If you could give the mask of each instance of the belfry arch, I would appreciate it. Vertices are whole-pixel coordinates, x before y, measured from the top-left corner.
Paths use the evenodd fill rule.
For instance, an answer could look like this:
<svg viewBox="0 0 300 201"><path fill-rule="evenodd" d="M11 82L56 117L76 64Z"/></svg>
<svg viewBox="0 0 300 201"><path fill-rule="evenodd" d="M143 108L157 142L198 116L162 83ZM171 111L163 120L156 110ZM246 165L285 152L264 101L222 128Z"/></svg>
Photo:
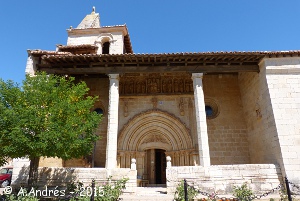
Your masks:
<svg viewBox="0 0 300 201"><path fill-rule="evenodd" d="M149 157L149 150L163 150L165 155L168 155L172 157L172 164L177 166L192 165L194 164L194 149L189 129L175 116L160 110L150 110L139 114L130 119L127 124L125 124L119 134L118 141L118 166L122 168L130 168L131 158L136 158L137 164L138 175L142 176L143 174L147 173L147 167L150 160Z"/></svg>

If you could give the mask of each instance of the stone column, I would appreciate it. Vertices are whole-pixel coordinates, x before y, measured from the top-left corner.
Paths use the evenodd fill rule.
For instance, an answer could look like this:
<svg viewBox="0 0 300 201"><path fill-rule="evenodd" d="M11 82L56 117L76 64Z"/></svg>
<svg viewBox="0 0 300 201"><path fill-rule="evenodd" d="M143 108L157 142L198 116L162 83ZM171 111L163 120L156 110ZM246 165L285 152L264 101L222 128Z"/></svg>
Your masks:
<svg viewBox="0 0 300 201"><path fill-rule="evenodd" d="M207 125L206 118L205 105L204 98L203 87L202 83L203 73L194 73L192 74L194 93L195 108L196 120L197 129L196 131L197 133L199 153L199 161L201 166L210 166L210 157L208 140Z"/></svg>
<svg viewBox="0 0 300 201"><path fill-rule="evenodd" d="M119 97L119 75L117 74L109 74L109 79L110 83L109 90L109 97L108 118L107 138L106 157L106 167L107 169L111 169L116 168L117 164L117 144L118 124L118 117Z"/></svg>

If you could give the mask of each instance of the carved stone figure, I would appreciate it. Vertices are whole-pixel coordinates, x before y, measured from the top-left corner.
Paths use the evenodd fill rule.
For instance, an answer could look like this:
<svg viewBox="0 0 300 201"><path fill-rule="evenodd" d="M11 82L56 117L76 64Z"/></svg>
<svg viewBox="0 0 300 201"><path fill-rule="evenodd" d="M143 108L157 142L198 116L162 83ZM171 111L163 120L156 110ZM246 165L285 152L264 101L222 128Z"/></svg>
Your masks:
<svg viewBox="0 0 300 201"><path fill-rule="evenodd" d="M124 116L127 117L128 115L128 101L126 100L124 100Z"/></svg>
<svg viewBox="0 0 300 201"><path fill-rule="evenodd" d="M178 81L176 78L174 81L174 91L176 94L179 90Z"/></svg>
<svg viewBox="0 0 300 201"><path fill-rule="evenodd" d="M153 109L156 109L157 107L157 101L158 103L157 98L152 98L152 100L151 100L153 105Z"/></svg>
<svg viewBox="0 0 300 201"><path fill-rule="evenodd" d="M158 93L159 91L158 92L159 79L151 78L153 79L148 79L148 92L151 93Z"/></svg>
<svg viewBox="0 0 300 201"><path fill-rule="evenodd" d="M141 93L146 93L146 85L145 81L141 81Z"/></svg>
<svg viewBox="0 0 300 201"><path fill-rule="evenodd" d="M184 102L183 98L180 98L179 108L180 110L180 115L183 116L184 116Z"/></svg>
<svg viewBox="0 0 300 201"><path fill-rule="evenodd" d="M164 79L162 82L162 91L163 93L167 93L168 92L167 89L167 80Z"/></svg>
<svg viewBox="0 0 300 201"><path fill-rule="evenodd" d="M153 134L147 138L143 141L143 145L144 143L155 142L159 142L168 143L165 138L164 138L161 136L157 134Z"/></svg>
<svg viewBox="0 0 300 201"><path fill-rule="evenodd" d="M138 81L136 83L136 93L139 93L137 94L141 93L141 86L142 88L141 83L142 82Z"/></svg>
<svg viewBox="0 0 300 201"><path fill-rule="evenodd" d="M134 93L134 82L132 79L129 84L129 92L130 94Z"/></svg>
<svg viewBox="0 0 300 201"><path fill-rule="evenodd" d="M184 83L182 79L180 79L179 82L178 86L179 84L179 92L182 92L180 93L184 92Z"/></svg>
<svg viewBox="0 0 300 201"><path fill-rule="evenodd" d="M168 92L171 93L172 91L172 81L171 78L168 82L168 86L167 89L168 87Z"/></svg>
<svg viewBox="0 0 300 201"><path fill-rule="evenodd" d="M193 92L193 89L192 80L188 79L186 80L185 81L185 92Z"/></svg>
<svg viewBox="0 0 300 201"><path fill-rule="evenodd" d="M188 93L193 92L193 88L192 79L188 78L189 74L171 74L165 75L153 74L149 75L145 74L134 75L131 74L127 75L122 75L120 82L120 94L145 94L168 93Z"/></svg>

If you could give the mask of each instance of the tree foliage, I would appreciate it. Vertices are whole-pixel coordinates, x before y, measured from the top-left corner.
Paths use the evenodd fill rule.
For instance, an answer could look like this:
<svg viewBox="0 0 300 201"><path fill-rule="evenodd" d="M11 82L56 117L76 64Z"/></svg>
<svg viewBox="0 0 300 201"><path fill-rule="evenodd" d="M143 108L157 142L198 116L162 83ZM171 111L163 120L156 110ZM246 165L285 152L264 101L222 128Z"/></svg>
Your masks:
<svg viewBox="0 0 300 201"><path fill-rule="evenodd" d="M44 73L40 73L32 77L27 75L21 88L18 84L8 81L0 80L0 153L1 157L9 157L13 158L24 157L29 157L30 159L44 157L59 157L63 159L78 158L91 153L94 143L99 137L94 133L102 117L91 110L97 98L88 96L88 88L84 82L75 84L73 77L68 78L52 75L47 75Z"/></svg>

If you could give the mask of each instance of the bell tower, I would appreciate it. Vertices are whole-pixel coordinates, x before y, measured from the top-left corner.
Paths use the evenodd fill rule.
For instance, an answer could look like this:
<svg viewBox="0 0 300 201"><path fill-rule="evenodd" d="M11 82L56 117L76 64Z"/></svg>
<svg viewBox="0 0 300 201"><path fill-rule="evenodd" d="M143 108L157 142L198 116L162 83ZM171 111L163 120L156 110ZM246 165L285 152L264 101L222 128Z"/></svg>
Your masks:
<svg viewBox="0 0 300 201"><path fill-rule="evenodd" d="M99 54L118 54L133 53L130 39L127 27L126 25L101 26L100 21L100 16L98 12L97 14L94 6L92 12L86 16L76 28L71 27L67 30L68 34L67 46L73 46L82 47L87 46L94 47L95 51L92 53ZM60 48L58 45L58 51Z"/></svg>

